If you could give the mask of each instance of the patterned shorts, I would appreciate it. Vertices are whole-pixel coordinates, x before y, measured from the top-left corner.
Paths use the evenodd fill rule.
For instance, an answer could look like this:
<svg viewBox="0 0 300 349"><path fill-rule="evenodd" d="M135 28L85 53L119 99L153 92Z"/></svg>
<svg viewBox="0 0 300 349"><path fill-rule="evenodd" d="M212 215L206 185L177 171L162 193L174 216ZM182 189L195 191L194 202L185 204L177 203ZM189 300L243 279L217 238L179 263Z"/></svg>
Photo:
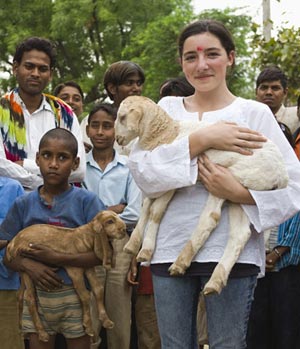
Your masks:
<svg viewBox="0 0 300 349"><path fill-rule="evenodd" d="M83 327L81 302L73 286L69 285L65 285L59 290L47 292L43 290L36 288L36 291L38 303L38 312L44 327L46 331L49 335L53 335L59 333L63 334L67 338L77 338L86 334ZM31 318L28 307L24 300L22 319L22 333L36 333L36 330Z"/></svg>

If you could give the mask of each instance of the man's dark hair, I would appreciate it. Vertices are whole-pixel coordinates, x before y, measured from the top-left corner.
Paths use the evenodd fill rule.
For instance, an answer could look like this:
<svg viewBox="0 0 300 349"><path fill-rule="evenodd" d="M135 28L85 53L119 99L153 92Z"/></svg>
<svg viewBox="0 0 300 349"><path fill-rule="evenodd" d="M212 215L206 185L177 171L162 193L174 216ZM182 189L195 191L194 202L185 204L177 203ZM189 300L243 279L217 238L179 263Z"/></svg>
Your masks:
<svg viewBox="0 0 300 349"><path fill-rule="evenodd" d="M286 89L288 85L288 79L286 75L284 73L278 66L273 65L265 68L261 71L257 78L256 83L256 90L259 86L259 85L263 83L263 82L280 81L281 85L282 85L283 89Z"/></svg>
<svg viewBox="0 0 300 349"><path fill-rule="evenodd" d="M83 100L84 97L83 92L79 84L74 81L70 80L59 84L54 88L53 95L57 97L63 88L68 86L76 88L80 94Z"/></svg>
<svg viewBox="0 0 300 349"><path fill-rule="evenodd" d="M55 128L46 132L42 137L39 144L39 151L43 145L50 139L54 139L63 140L68 145L69 151L73 154L74 158L77 156L78 150L78 143L75 137L71 132L66 129L62 128Z"/></svg>
<svg viewBox="0 0 300 349"><path fill-rule="evenodd" d="M16 62L20 64L23 56L24 52L28 52L32 50L36 50L44 52L49 58L50 60L50 68L54 68L56 61L56 50L54 44L49 40L44 38L38 37L31 37L26 39L17 46L13 59L13 62Z"/></svg>
<svg viewBox="0 0 300 349"><path fill-rule="evenodd" d="M115 86L119 86L123 84L130 76L134 74L138 74L140 78L142 85L145 81L145 75L143 69L136 63L129 61L119 61L110 65L106 71L104 75L103 81L105 89L109 97L113 100L113 95L109 92L108 88L108 84L111 84Z"/></svg>

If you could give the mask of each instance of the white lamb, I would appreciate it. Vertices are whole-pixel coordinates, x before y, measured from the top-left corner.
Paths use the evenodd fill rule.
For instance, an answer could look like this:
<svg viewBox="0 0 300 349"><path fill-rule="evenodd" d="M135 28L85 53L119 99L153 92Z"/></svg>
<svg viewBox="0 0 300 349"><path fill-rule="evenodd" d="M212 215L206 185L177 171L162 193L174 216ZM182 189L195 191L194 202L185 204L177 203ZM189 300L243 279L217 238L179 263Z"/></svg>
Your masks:
<svg viewBox="0 0 300 349"><path fill-rule="evenodd" d="M207 123L203 121L175 121L159 106L146 97L130 96L125 99L119 107L116 125L116 140L121 145L126 145L134 138L139 137L138 142L141 149L152 150L159 145L171 143L176 139L189 134L200 128L207 127ZM205 152L210 160L229 169L244 187L254 190L269 190L287 187L288 177L282 156L275 144L269 140L261 148L253 150L253 155L247 156L234 152L211 149ZM216 267L210 279L204 288L204 294L219 293L226 284L231 270L248 240L251 234L249 221L241 206L237 204L229 203L229 210L230 230L228 242L223 255ZM138 261L150 261L155 247L156 236L160 222L168 204L176 191L172 190L155 199L145 198L140 218L137 225L124 249L129 253L137 254ZM196 229L176 260L169 269L171 275L184 274L196 254L206 241L219 222L222 206L225 200L209 194L207 203L201 215ZM142 241L144 233L144 238L142 248L138 254ZM143 232L148 222L147 231Z"/></svg>

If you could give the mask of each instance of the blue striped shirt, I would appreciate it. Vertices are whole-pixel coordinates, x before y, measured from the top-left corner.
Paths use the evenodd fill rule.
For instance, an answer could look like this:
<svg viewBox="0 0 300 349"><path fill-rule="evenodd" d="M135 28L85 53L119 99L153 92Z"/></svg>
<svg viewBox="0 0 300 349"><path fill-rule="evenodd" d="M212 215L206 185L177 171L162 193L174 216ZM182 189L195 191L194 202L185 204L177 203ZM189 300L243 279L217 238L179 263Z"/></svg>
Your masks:
<svg viewBox="0 0 300 349"><path fill-rule="evenodd" d="M278 246L285 246L290 247L289 251L283 254L279 261L277 265L279 269L281 269L290 265L298 265L300 262L300 212L299 212L291 218L280 225L278 231Z"/></svg>

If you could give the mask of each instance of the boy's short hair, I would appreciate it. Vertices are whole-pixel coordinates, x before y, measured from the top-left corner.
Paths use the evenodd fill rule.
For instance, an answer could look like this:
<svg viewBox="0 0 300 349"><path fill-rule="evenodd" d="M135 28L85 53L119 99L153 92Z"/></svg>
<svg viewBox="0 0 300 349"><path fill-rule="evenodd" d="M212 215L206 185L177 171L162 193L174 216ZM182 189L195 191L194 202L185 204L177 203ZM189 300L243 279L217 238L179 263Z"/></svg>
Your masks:
<svg viewBox="0 0 300 349"><path fill-rule="evenodd" d="M49 58L50 60L50 68L54 68L56 61L56 50L54 44L49 40L44 38L38 37L31 37L26 39L17 46L13 59L13 62L16 62L20 64L23 56L24 52L28 52L32 50L36 50L44 52Z"/></svg>
<svg viewBox="0 0 300 349"><path fill-rule="evenodd" d="M112 116L115 121L117 117L117 108L112 105L108 103L98 103L94 105L94 106L91 110L88 116L88 124L89 126L92 117L95 113L101 110Z"/></svg>
<svg viewBox="0 0 300 349"><path fill-rule="evenodd" d="M184 76L178 76L180 77L170 78L168 79L163 82L160 87L160 98L167 96L188 96L193 95L195 91L194 87L190 84Z"/></svg>
<svg viewBox="0 0 300 349"><path fill-rule="evenodd" d="M256 89L258 88L261 83L266 82L277 81L279 80L284 90L285 89L286 89L288 85L288 79L284 72L278 67L274 65L265 68L261 71L257 78L256 83Z"/></svg>
<svg viewBox="0 0 300 349"><path fill-rule="evenodd" d="M57 97L63 88L68 86L76 88L79 92L83 100L84 96L84 95L80 85L74 81L70 80L59 84L54 88L53 95Z"/></svg>
<svg viewBox="0 0 300 349"><path fill-rule="evenodd" d="M105 89L109 97L113 100L113 96L111 94L108 89L108 84L113 84L111 85L117 86L121 85L127 80L130 75L134 74L138 74L140 78L142 85L145 81L145 75L143 69L136 63L129 61L119 61L110 65L107 69L104 75L103 81Z"/></svg>
<svg viewBox="0 0 300 349"><path fill-rule="evenodd" d="M74 135L69 130L62 128L55 128L46 132L42 137L39 144L39 152L41 148L49 139L55 139L64 140L65 142L68 146L70 151L74 157L74 158L77 157L78 149L78 143Z"/></svg>

